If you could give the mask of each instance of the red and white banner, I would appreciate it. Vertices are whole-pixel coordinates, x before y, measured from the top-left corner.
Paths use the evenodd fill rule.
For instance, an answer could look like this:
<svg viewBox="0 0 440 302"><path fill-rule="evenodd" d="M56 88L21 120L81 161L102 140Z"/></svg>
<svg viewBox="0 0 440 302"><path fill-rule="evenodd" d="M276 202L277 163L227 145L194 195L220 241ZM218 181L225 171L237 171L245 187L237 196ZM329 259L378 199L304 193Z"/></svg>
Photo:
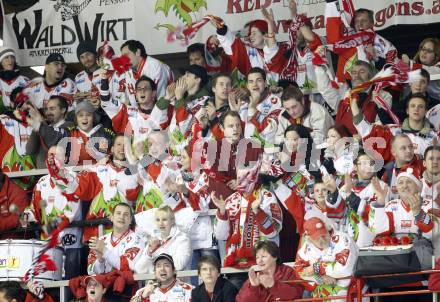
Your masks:
<svg viewBox="0 0 440 302"><path fill-rule="evenodd" d="M275 15L279 41L287 40L288 21L290 17L288 5L289 0L40 0L32 6L18 13L7 13L4 17L3 35L4 43L17 51L19 65L23 66L44 64L44 60L50 52L58 52L63 54L68 62L77 62L76 48L80 40L94 39L99 47L106 39L117 52L122 43L128 39L138 39L144 43L149 54L160 54L182 52L186 50L186 42L170 39L171 35L199 21L207 14L218 15L233 31L240 31L246 22L262 17L260 9L264 7L273 9ZM407 1L389 0L353 0L355 8L367 8L374 11L376 30L399 24L423 24L440 22L440 0L411 0ZM305 14L310 18L315 30L322 36L325 32L325 20L324 16L325 0L297 0L298 11ZM208 24L195 34L188 43L205 42L209 36L215 32L214 28Z"/></svg>

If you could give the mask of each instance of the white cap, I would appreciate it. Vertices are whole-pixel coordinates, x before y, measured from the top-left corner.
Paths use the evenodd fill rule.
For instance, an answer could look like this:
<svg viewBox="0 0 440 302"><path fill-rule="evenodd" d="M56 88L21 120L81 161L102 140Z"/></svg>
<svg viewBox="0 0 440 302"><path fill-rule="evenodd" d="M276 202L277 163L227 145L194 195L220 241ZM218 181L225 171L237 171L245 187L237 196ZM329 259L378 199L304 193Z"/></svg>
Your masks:
<svg viewBox="0 0 440 302"><path fill-rule="evenodd" d="M406 177L410 179L414 182L415 182L417 186L421 189L422 187L422 182L414 175L414 171L413 168L408 168L404 171L399 173L397 177L397 181L400 177Z"/></svg>
<svg viewBox="0 0 440 302"><path fill-rule="evenodd" d="M14 50L8 47L3 46L1 47L0 48L0 62L6 57L10 55L14 56L15 58L15 54Z"/></svg>

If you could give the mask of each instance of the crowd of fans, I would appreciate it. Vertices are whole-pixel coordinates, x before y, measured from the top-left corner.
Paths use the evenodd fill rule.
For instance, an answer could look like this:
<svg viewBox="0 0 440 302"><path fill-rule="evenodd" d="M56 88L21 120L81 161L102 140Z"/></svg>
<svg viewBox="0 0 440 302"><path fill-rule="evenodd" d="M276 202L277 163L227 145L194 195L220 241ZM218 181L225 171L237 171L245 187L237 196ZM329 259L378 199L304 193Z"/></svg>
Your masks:
<svg viewBox="0 0 440 302"><path fill-rule="evenodd" d="M71 79L67 73L63 55L53 53L47 56L44 75L30 80L20 74L13 49L0 47L0 141L0 183L0 239L28 239L36 233L10 232L39 224L38 239L47 239L58 229L59 246L64 249L64 278L69 280L72 294L86 301L270 301L308 297L345 296L349 292L359 250L366 247L407 245L421 236L433 244L434 255L440 255L439 214L440 147L438 143L440 126L440 80L431 81L429 77L440 74L440 41L436 38L423 39L413 59L399 53L391 43L373 31L373 11L357 9L348 28L336 1L326 0L326 41L315 33L308 19L297 13L295 1L288 2L292 18L289 29L289 43L278 43L275 38L273 13L262 9L262 19L247 23L248 39L237 38L220 18L211 22L218 32L203 43L188 46L188 65L179 77L164 63L148 55L143 44L132 39L120 45L120 53L109 59L107 47L98 48L89 41L79 43L76 55L84 70ZM30 281L27 297L15 283L0 284L0 301L52 301L38 282ZM387 69L407 75L405 80L371 81L379 71ZM298 247L294 267L283 265L280 253L289 246ZM8 178L7 172L32 170L48 168L48 175ZM228 280L220 276L221 267L250 268L249 273L232 275ZM132 274L155 273L155 278L139 289ZM344 49L333 46L365 34L364 43ZM197 269L201 283L195 278L176 279L176 271ZM96 225L70 226L72 222L110 219L103 229ZM332 51L338 62L335 72L330 61ZM125 59L129 68L116 68ZM287 236L288 240L279 240L282 229ZM285 283L300 278L305 283ZM85 166L81 172L75 171L74 166Z"/></svg>

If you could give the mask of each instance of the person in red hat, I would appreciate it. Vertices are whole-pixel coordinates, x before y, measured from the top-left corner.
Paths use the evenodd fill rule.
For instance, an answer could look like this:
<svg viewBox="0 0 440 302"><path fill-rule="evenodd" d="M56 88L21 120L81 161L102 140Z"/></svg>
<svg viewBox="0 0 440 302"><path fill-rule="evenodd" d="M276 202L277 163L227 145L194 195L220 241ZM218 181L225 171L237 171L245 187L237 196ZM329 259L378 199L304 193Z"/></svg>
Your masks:
<svg viewBox="0 0 440 302"><path fill-rule="evenodd" d="M71 290L75 296L77 300L74 301L93 302L105 302L104 296L106 293L112 282L112 279L105 275L96 274L98 275L84 276L69 280L69 286Z"/></svg>
<svg viewBox="0 0 440 302"><path fill-rule="evenodd" d="M434 225L432 217L428 214L432 209L432 203L423 199L421 195L422 187L421 177L412 168L408 168L397 176L397 190L400 197L391 201L387 201L387 192L376 190L377 200L372 206L369 217L369 225L372 231L377 235L410 234L415 235L419 233L428 240L432 240L432 232Z"/></svg>
<svg viewBox="0 0 440 302"><path fill-rule="evenodd" d="M328 226L319 218L315 217L310 217L304 224L305 236L303 238L302 244L297 254L294 267L297 274L301 279L309 281L305 286L311 292L313 297L341 296L345 296L350 282L350 278L345 278L351 276L358 256L358 249L354 241L346 234L342 232L327 229ZM346 301L344 299L336 301Z"/></svg>

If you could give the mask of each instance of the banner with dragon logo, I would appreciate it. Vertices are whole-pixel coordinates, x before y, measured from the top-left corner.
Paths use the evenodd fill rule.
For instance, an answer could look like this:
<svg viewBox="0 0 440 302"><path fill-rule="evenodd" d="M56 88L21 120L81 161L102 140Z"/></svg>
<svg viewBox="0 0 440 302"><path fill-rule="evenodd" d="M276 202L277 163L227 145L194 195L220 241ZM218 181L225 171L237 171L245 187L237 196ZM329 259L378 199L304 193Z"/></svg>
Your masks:
<svg viewBox="0 0 440 302"><path fill-rule="evenodd" d="M4 14L3 38L5 44L17 50L18 62L23 66L43 65L48 53L55 52L63 54L67 62L77 62L76 50L78 43L84 40L94 40L98 47L106 40L116 51L125 40L136 39L144 43L150 55L184 52L188 44L198 42L203 43L216 31L207 22L206 15L213 15L222 18L232 31L239 33L248 21L262 18L261 8L273 9L276 20L277 41L286 41L290 18L288 6L289 0L50 0L26 1L34 4L19 12L11 11L11 5L3 6L5 0L1 0ZM376 29L379 30L395 24L422 24L438 22L440 17L440 0L415 0L403 1L385 0L381 1L353 0L354 8L367 8L374 11ZM325 0L297 0L298 12L308 16L316 32L321 35L325 35Z"/></svg>

